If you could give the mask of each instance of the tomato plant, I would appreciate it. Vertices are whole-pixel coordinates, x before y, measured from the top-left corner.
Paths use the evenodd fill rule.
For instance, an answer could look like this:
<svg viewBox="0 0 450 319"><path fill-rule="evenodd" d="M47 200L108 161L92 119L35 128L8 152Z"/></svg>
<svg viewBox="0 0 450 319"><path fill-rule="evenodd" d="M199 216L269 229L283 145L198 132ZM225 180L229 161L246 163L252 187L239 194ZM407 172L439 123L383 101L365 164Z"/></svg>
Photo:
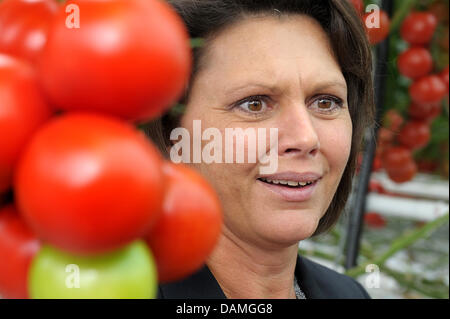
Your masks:
<svg viewBox="0 0 450 319"><path fill-rule="evenodd" d="M192 273L202 265L214 247L221 231L222 221L221 205L217 196L212 188L199 174L185 166L166 163L164 167L164 174L168 184L164 204L163 212L156 224L152 229L147 237L148 242L155 256L158 267L159 281L164 282L177 280Z"/></svg>
<svg viewBox="0 0 450 319"><path fill-rule="evenodd" d="M153 257L146 244L142 241L136 241L120 249L109 253L89 257L74 255L61 251L49 245L44 245L32 261L30 272L29 290L32 298L39 299L72 299L117 299L121 298L148 299L156 297L157 287L156 269Z"/></svg>
<svg viewBox="0 0 450 319"><path fill-rule="evenodd" d="M14 205L9 205L0 209L0 296L7 298L18 298L23 299L29 297L27 285L28 279L28 273L30 265L32 259L39 250L40 244L37 238L19 216Z"/></svg>
<svg viewBox="0 0 450 319"><path fill-rule="evenodd" d="M58 3L54 0L5 0L0 2L0 52L9 54L36 62L46 42L49 26L58 9Z"/></svg>
<svg viewBox="0 0 450 319"><path fill-rule="evenodd" d="M5 192L11 185L14 168L24 146L28 141L34 132L46 121L50 118L52 111L40 93L33 68L26 62L6 55L0 54L0 163L0 193Z"/></svg>
<svg viewBox="0 0 450 319"><path fill-rule="evenodd" d="M428 49L420 47L412 47L403 52L398 58L398 68L400 73L405 76L409 78L414 79L419 78L428 74L432 71L433 67L433 62L431 54Z"/></svg>
<svg viewBox="0 0 450 319"><path fill-rule="evenodd" d="M436 29L437 23L437 19L432 13L428 12L412 12L406 17L401 26L400 33L404 40L412 45L424 45L428 44L431 40L433 36Z"/></svg>
<svg viewBox="0 0 450 319"><path fill-rule="evenodd" d="M114 115L131 120L144 121L158 115L171 106L180 96L190 73L191 62L189 37L183 22L168 4L163 1L153 0L116 0L106 1L84 0L67 1L67 4L77 4L82 18L82 28L70 28L66 27L67 14L64 7L60 9L49 31L48 40L39 65L40 75L43 87L51 101L61 109L66 111L79 110L97 111Z"/></svg>
<svg viewBox="0 0 450 319"><path fill-rule="evenodd" d="M161 168L162 162L160 155L144 135L133 127L114 118L91 114L71 113L54 118L37 132L25 150L18 164L15 181L16 201L24 218L39 238L57 247L74 253L83 254L100 253L115 249L146 233L154 223L160 211L164 194L164 182Z"/></svg>

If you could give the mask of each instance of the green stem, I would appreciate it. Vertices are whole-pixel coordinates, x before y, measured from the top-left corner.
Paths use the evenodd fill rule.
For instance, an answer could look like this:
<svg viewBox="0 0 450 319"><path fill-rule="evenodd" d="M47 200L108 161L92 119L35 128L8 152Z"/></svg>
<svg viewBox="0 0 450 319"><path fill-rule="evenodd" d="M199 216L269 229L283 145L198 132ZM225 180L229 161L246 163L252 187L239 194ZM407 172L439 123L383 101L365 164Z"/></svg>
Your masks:
<svg viewBox="0 0 450 319"><path fill-rule="evenodd" d="M368 261L362 265L353 268L346 271L346 274L352 277L356 277L360 275L365 273L365 269L368 264L375 264L380 267L392 256L399 251L411 245L420 239L427 237L433 232L441 226L447 223L449 219L449 215L448 213L426 224L420 228L406 234L395 240L385 253L378 257Z"/></svg>
<svg viewBox="0 0 450 319"><path fill-rule="evenodd" d="M449 298L448 292L440 291L433 289L422 287L419 282L422 281L416 275L410 276L412 275L406 275L397 271L393 270L386 266L382 266L379 270L393 278L402 286L408 289L416 291L425 296L442 299L442 298L447 299ZM437 286L446 287L445 283L441 280L436 280L428 284L432 286Z"/></svg>
<svg viewBox="0 0 450 319"><path fill-rule="evenodd" d="M425 296L435 298L448 298L448 293L424 288L417 284L417 276L415 276L410 279L407 278L411 275L401 273L393 270L385 266L381 266L380 271L381 271L393 278L402 286L420 293ZM312 251L301 249L299 250L300 255L306 256L310 256L319 258L330 261L334 261L335 257L329 254L316 250ZM434 281L429 285L437 285L445 287L445 283L441 281ZM363 255L366 253L362 253Z"/></svg>
<svg viewBox="0 0 450 319"><path fill-rule="evenodd" d="M418 0L400 0L401 3L397 9L391 21L390 32L391 34L397 32L402 22L407 15L410 11L412 7L416 5L418 2Z"/></svg>

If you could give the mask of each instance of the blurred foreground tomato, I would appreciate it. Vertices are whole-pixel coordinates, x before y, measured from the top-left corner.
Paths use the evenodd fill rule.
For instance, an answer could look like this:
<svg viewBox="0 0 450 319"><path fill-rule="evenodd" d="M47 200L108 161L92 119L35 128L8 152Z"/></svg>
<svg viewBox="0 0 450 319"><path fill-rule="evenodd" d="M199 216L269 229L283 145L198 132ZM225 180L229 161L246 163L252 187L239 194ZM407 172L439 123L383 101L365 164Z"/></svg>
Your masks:
<svg viewBox="0 0 450 319"><path fill-rule="evenodd" d="M414 150L419 149L425 146L429 143L431 135L430 127L427 122L422 121L418 121L417 120L406 123L400 132L398 137L398 141L403 145L409 148Z"/></svg>
<svg viewBox="0 0 450 319"><path fill-rule="evenodd" d="M49 31L47 44L43 52L40 67L40 76L45 90L51 100L63 110L82 110L97 111L136 121L144 121L156 116L171 106L180 96L190 73L191 62L189 36L181 19L166 2L158 0L112 0L106 1L84 0L67 1L59 11ZM69 5L76 5L79 10L69 11L72 15L65 12ZM80 14L80 27L77 28L76 12Z"/></svg>
<svg viewBox="0 0 450 319"><path fill-rule="evenodd" d="M0 193L4 192L11 186L13 171L20 154L24 146L35 131L39 127L51 117L51 111L44 100L39 91L35 74L31 66L26 62L6 55L0 54Z"/></svg>
<svg viewBox="0 0 450 319"><path fill-rule="evenodd" d="M447 92L447 88L442 79L437 75L428 75L417 80L410 86L409 91L412 101L418 104L435 104L440 102L445 96Z"/></svg>
<svg viewBox="0 0 450 319"><path fill-rule="evenodd" d="M163 212L160 218L147 237L148 242L154 254L158 267L159 282L166 282L180 279L194 272L202 266L213 249L219 237L221 231L222 221L221 205L215 192L200 175L186 166L179 164L166 163L164 167L164 173L168 183Z"/></svg>
<svg viewBox="0 0 450 319"><path fill-rule="evenodd" d="M157 291L157 282L156 267L151 253L144 241L136 241L120 249L110 253L87 257L76 256L63 252L48 245L43 245L40 251L35 257L32 262L29 275L29 285L30 297L36 299L146 299L155 298Z"/></svg>
<svg viewBox="0 0 450 319"><path fill-rule="evenodd" d="M372 12L366 13L363 17L363 21L369 41L373 46L381 42L388 36L390 29L390 20L388 15L385 11L381 10L379 12L379 20L377 20L377 12ZM380 23L378 25L374 25L377 21Z"/></svg>
<svg viewBox="0 0 450 319"><path fill-rule="evenodd" d="M420 47L412 47L403 52L398 58L397 64L400 73L405 76L409 78L414 79L424 76L428 74L432 71L433 67L433 62L431 54L428 49Z"/></svg>
<svg viewBox="0 0 450 319"><path fill-rule="evenodd" d="M0 210L0 296L4 298L18 298L23 299L29 297L27 285L28 283L28 273L30 265L32 259L38 251L40 245L38 240L21 219L13 205L8 205Z"/></svg>
<svg viewBox="0 0 450 319"><path fill-rule="evenodd" d="M0 2L0 53L6 53L35 62L38 58L46 42L49 26L58 9L58 3L54 0L5 0Z"/></svg>
<svg viewBox="0 0 450 319"><path fill-rule="evenodd" d="M432 13L428 12L412 12L406 17L401 26L400 32L401 36L404 40L412 45L426 45L431 41L437 26L437 19Z"/></svg>
<svg viewBox="0 0 450 319"><path fill-rule="evenodd" d="M106 252L117 248L147 233L161 211L164 192L163 174L161 169L162 161L156 149L146 138L143 133L133 127L114 118L84 113L72 113L55 118L37 132L25 150L18 164L15 181L16 201L24 218L39 238L55 246L73 253L85 254Z"/></svg>

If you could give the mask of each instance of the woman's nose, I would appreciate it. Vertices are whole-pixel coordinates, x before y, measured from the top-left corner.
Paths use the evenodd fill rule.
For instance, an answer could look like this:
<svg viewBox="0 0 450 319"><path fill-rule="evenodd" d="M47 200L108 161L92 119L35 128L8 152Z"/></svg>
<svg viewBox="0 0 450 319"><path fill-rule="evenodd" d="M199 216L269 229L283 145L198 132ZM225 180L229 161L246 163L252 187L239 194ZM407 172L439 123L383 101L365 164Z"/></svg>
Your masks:
<svg viewBox="0 0 450 319"><path fill-rule="evenodd" d="M278 127L278 146L279 156L292 157L315 156L320 148L320 144L319 137L316 130L312 116L304 103L295 103L297 104L288 106L280 115L281 116Z"/></svg>

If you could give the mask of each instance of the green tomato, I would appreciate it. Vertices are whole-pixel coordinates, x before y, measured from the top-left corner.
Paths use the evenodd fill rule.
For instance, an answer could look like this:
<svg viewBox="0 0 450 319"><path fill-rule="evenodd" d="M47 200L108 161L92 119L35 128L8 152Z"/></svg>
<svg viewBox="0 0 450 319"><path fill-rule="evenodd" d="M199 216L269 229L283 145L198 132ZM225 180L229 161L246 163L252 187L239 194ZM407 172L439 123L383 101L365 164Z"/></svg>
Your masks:
<svg viewBox="0 0 450 319"><path fill-rule="evenodd" d="M127 298L140 299L155 298L157 291L157 276L155 263L151 252L146 244L140 240L132 243L123 248L110 253L91 256L78 256L66 253L45 244L32 261L29 274L29 291L31 298L38 299L123 299Z"/></svg>

